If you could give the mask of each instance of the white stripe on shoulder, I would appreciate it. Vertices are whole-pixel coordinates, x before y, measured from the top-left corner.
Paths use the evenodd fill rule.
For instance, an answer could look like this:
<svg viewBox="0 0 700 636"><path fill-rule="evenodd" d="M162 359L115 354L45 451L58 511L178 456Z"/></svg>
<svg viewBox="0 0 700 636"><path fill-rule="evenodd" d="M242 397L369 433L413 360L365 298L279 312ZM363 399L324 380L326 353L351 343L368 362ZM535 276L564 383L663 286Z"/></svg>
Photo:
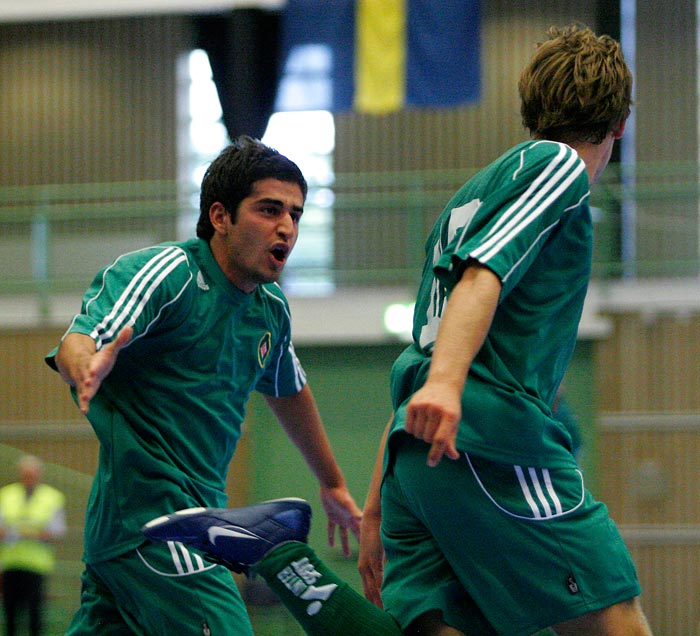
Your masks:
<svg viewBox="0 0 700 636"><path fill-rule="evenodd" d="M291 323L291 315L287 304L283 298L275 294L264 285L260 287L264 293L272 299L280 304L283 308L288 319ZM274 283L275 287L281 289L277 283Z"/></svg>
<svg viewBox="0 0 700 636"><path fill-rule="evenodd" d="M300 391L306 383L307 377L305 372L296 354L293 344L290 339L288 350L293 361L295 376L295 385L298 391Z"/></svg>
<svg viewBox="0 0 700 636"><path fill-rule="evenodd" d="M573 151L565 152L565 146L559 154L527 189L501 216L490 232L486 240L472 252L472 256L483 262L487 262L522 231L544 213L547 209L578 177L586 166Z"/></svg>
<svg viewBox="0 0 700 636"><path fill-rule="evenodd" d="M142 313L145 306L163 280L180 264L187 261L187 254L182 248L175 246L169 246L161 249L136 272L120 296L114 304L111 311L95 327L91 335L98 342L98 349L107 342L124 327L133 325ZM85 306L88 314L89 305L104 291L104 280L109 270L113 268L119 260L118 258L105 272L103 276L103 285L98 294ZM191 272L185 285L192 279ZM176 296L180 296L181 290ZM158 313L160 316L161 308Z"/></svg>
<svg viewBox="0 0 700 636"><path fill-rule="evenodd" d="M150 330L151 326L157 322L165 309L176 302L185 291L194 278L194 277L190 271L189 274L181 288L178 292L172 299L161 306L158 312L151 321L143 328L141 332L130 341L130 343L147 334Z"/></svg>
<svg viewBox="0 0 700 636"><path fill-rule="evenodd" d="M582 204L586 199L590 197L590 190L589 190L574 204L565 209L565 211L569 211L577 208L582 205Z"/></svg>
<svg viewBox="0 0 700 636"><path fill-rule="evenodd" d="M511 205L499 219L489 233L489 236L495 232L505 223L510 220L511 216L519 211L524 202L526 202L536 193L541 192L543 188L552 187L546 183L552 178L552 174L561 167L567 155L573 155L571 149L563 145L560 145L557 155L551 159L549 163L528 187L515 203ZM534 145L520 151L521 160L520 165L513 173L513 181L524 165L524 158L526 153L534 147Z"/></svg>

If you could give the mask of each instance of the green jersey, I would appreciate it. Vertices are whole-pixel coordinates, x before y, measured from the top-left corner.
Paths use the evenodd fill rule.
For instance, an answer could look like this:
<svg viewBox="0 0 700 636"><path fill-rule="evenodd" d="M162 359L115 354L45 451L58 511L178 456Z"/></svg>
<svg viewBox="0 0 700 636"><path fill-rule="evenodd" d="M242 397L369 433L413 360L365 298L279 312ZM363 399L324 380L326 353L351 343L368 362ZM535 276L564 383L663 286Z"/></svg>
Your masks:
<svg viewBox="0 0 700 636"><path fill-rule="evenodd" d="M99 464L88 504L85 532L85 560L89 563L109 559L141 544L140 528L145 522L168 511L195 506L226 506L225 486L227 470L239 438L247 401L252 390L277 397L297 393L305 385L305 375L294 353L290 333L290 314L287 302L278 284L259 285L253 293L245 294L224 277L205 240L195 239L186 242L164 244L125 254L98 274L84 297L81 313L74 318L67 333L81 333L93 338L99 351L126 325L134 329L132 340L119 354L115 365L90 404L88 417L100 442ZM54 351L47 356L48 363L55 368Z"/></svg>
<svg viewBox="0 0 700 636"><path fill-rule="evenodd" d="M566 427L552 416L550 406L572 355L590 274L592 251L592 224L589 206L589 184L584 162L570 146L550 141L532 141L517 145L468 181L449 201L426 242L426 262L415 308L412 344L399 356L392 370L392 399L396 413L394 429L403 429L407 399L425 382L438 327L451 290L459 279L467 261L473 259L490 268L503 283L499 303L485 343L473 361L463 393L462 416L457 439L458 448L497 462L553 467L572 464L571 439Z"/></svg>

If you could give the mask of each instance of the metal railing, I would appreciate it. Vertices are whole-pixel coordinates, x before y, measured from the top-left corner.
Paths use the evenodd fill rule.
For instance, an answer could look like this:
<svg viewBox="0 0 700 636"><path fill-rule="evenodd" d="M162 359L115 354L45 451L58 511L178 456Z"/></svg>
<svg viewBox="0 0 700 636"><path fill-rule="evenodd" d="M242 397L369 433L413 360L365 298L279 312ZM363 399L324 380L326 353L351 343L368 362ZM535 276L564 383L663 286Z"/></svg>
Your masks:
<svg viewBox="0 0 700 636"><path fill-rule="evenodd" d="M178 239L178 225L185 218L192 234L197 213L189 202L196 193L183 193L174 181L149 181L145 182L82 184L0 188L0 255L3 273L0 279L0 295L82 292L98 269L120 254L152 243ZM333 263L321 272L312 268L293 271L295 278L326 276L334 286L415 285L423 260L423 245L432 223L456 189L475 171L469 169L394 173L338 174L333 189ZM700 273L699 242L700 183L697 163L673 163L638 164L631 173L611 164L593 193L591 201L596 221L594 277L613 278L631 274L638 277L696 276ZM631 262L624 241L634 240Z"/></svg>

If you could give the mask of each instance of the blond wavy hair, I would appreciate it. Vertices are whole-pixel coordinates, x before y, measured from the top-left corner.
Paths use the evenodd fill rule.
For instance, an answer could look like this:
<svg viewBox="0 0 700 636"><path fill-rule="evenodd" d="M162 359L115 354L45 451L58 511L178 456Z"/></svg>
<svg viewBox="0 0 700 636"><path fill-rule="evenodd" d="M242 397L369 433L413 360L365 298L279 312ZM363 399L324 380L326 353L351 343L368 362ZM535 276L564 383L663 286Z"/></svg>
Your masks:
<svg viewBox="0 0 700 636"><path fill-rule="evenodd" d="M535 138L549 139L568 143L581 142L601 143L608 133L617 129L629 115L632 102L632 75L624 59L620 44L608 35L597 36L590 28L575 24L563 28L553 27L547 31L548 40L538 44L535 54L521 75L518 86L521 102L521 113L523 124Z"/></svg>

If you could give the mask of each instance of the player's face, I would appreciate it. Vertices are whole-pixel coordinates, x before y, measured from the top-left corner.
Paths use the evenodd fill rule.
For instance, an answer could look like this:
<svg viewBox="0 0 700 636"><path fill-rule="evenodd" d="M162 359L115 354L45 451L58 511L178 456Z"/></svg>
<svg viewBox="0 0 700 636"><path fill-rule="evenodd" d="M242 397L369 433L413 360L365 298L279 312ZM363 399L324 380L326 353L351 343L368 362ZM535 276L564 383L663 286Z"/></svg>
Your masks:
<svg viewBox="0 0 700 636"><path fill-rule="evenodd" d="M276 282L279 278L297 239L304 201L301 189L296 183L269 178L255 182L251 194L240 203L233 222L221 204L215 203L209 213L216 231L211 243L215 258L230 281L246 293L252 292L258 284Z"/></svg>

